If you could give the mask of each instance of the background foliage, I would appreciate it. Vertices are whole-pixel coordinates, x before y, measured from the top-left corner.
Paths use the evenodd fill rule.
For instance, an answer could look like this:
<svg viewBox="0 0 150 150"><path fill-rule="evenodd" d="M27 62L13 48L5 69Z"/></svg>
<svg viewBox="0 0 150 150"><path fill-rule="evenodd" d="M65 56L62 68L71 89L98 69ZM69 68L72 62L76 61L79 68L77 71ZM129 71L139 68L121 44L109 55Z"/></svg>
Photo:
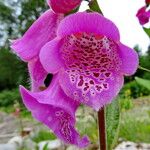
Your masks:
<svg viewBox="0 0 150 150"><path fill-rule="evenodd" d="M37 19L41 13L45 11L47 6L46 3L43 3L43 0L37 0L39 1L31 0L20 0L12 1L6 0L2 1L2 0L0 2L0 11L1 9L0 18L0 68L0 89L1 91L5 89L12 89L18 87L19 83L25 85L25 83L28 83L28 74L26 68L26 64L19 60L16 55L13 54L10 50L10 43L8 39L15 39L22 36L23 34L29 27L33 22L33 21Z"/></svg>

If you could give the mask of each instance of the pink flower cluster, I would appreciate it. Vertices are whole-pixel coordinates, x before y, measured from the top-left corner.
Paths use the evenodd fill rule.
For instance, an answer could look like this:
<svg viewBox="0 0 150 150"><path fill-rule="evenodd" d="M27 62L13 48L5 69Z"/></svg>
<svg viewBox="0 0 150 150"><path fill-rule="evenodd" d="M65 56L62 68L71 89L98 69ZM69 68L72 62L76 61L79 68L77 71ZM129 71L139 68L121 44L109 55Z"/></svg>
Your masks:
<svg viewBox="0 0 150 150"><path fill-rule="evenodd" d="M74 144L80 147L84 147L88 145L89 141L87 136L81 137L75 128L76 119L75 117L75 113L80 104L84 104L91 107L96 110L97 110L109 103L116 97L123 85L124 79L124 75L130 75L134 74L138 66L138 55L134 50L126 46L120 42L120 35L118 29L113 22L102 16L102 15L95 12L90 13L82 12L75 13L64 17L64 14L69 12L79 6L82 0L49 0L48 3L51 6L53 10L48 10L37 20L33 24L23 36L23 37L14 41L11 46L13 50L22 60L27 62L32 85L30 91L21 86L20 85L20 90L24 104L36 119L48 126L60 139L67 143ZM54 74L50 85L45 85L45 79L50 74Z"/></svg>
<svg viewBox="0 0 150 150"><path fill-rule="evenodd" d="M138 11L136 15L136 16L138 19L140 24L143 25L144 25L149 22L150 18L150 10L148 10L148 8L150 4L150 0L146 0L145 2L145 6L141 7Z"/></svg>

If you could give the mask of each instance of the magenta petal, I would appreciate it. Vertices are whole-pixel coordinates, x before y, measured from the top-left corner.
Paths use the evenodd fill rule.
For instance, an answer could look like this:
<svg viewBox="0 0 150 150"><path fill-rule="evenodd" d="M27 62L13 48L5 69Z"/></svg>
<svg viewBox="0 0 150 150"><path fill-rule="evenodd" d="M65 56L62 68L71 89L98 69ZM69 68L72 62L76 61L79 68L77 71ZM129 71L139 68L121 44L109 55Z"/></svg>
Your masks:
<svg viewBox="0 0 150 150"><path fill-rule="evenodd" d="M138 67L139 62L138 55L136 51L120 43L119 45L118 43L119 49L119 53L122 61L122 65L121 70L123 73L123 74L127 75L131 75L135 73Z"/></svg>
<svg viewBox="0 0 150 150"><path fill-rule="evenodd" d="M59 81L62 88L67 95L73 99L74 99L79 102L91 107L97 111L101 108L115 99L123 85L124 81L123 75L113 72L114 73L110 76L112 77L105 80L107 81L97 84L99 87L106 86L107 86L107 89L101 89L101 91L97 91L94 84L93 85L87 92L84 92L84 89L88 86L90 86L89 84L87 85L86 84L81 86L80 88L78 85L78 79L74 78L74 81L72 82L71 83L70 78L68 75L65 71L61 71L59 78ZM91 80L93 79L89 77L85 79L87 80ZM81 85L81 81L80 79L80 83Z"/></svg>
<svg viewBox="0 0 150 150"><path fill-rule="evenodd" d="M146 7L147 8L145 5L144 7L140 8L137 13L136 16L138 19L140 24L143 25L149 22L150 16L150 10L148 11L146 11Z"/></svg>
<svg viewBox="0 0 150 150"><path fill-rule="evenodd" d="M59 39L55 39L49 42L45 45L44 46L41 50L40 55L40 60L44 68L47 72L54 73L58 72L58 71L63 65L63 64L60 53L60 48L62 44L62 41Z"/></svg>
<svg viewBox="0 0 150 150"><path fill-rule="evenodd" d="M60 21L63 17L62 15L53 13L52 11L48 10L37 20L33 23L33 24L24 35L23 37L17 40L13 41L11 47L15 53L17 53L21 59L25 60L23 61L28 61L32 59L34 57L38 55L40 50L45 44L46 43L51 40L56 36L56 30L58 25Z"/></svg>
<svg viewBox="0 0 150 150"><path fill-rule="evenodd" d="M74 9L78 6L79 6L82 0L67 0L69 1L63 0L47 0L47 1L49 5L53 10L54 12L59 13L66 13Z"/></svg>
<svg viewBox="0 0 150 150"><path fill-rule="evenodd" d="M88 139L85 135L82 139L79 134L74 127L75 125L75 112L78 106L78 103L73 101L73 100L68 98L58 86L55 88L49 89L45 91L36 93L31 92L22 87L20 87L21 94L25 105L32 113L33 117L34 117L39 121L43 123L51 129L60 139L69 144L74 144L80 147L84 147L88 145L89 143Z"/></svg>
<svg viewBox="0 0 150 150"><path fill-rule="evenodd" d="M40 91L40 87L45 86L44 83L44 81L48 73L45 71L38 58L36 58L32 60L28 63L28 67L31 79L31 89L33 92L37 92Z"/></svg>
<svg viewBox="0 0 150 150"><path fill-rule="evenodd" d="M120 37L118 29L113 22L104 17L98 13L90 13L84 12L80 12L69 16L64 19L63 20L60 24L58 28L58 35L62 37L76 33L86 32L87 33L94 33L100 35L104 35L115 41L117 41L121 38Z"/></svg>
<svg viewBox="0 0 150 150"><path fill-rule="evenodd" d="M123 75L115 74L114 72L114 75L113 80L109 80L108 82L109 86L109 89L105 91L104 91L99 95L96 96L96 99L92 99L94 100L92 101L87 105L94 107L93 108L98 111L100 109L113 101L117 96L122 88L124 83L124 79Z"/></svg>

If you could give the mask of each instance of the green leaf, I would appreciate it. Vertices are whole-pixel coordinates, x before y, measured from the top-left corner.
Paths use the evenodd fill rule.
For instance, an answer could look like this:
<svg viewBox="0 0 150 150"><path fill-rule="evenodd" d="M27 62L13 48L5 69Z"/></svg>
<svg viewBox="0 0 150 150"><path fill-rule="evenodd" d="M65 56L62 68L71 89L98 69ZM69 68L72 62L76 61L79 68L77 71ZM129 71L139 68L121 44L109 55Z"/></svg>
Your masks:
<svg viewBox="0 0 150 150"><path fill-rule="evenodd" d="M48 150L48 143L46 143L43 148L43 150Z"/></svg>
<svg viewBox="0 0 150 150"><path fill-rule="evenodd" d="M135 77L135 79L137 82L139 84L143 86L149 90L150 90L150 80L143 79L138 77Z"/></svg>
<svg viewBox="0 0 150 150"><path fill-rule="evenodd" d="M150 28L147 28L143 27L143 29L145 32L149 37L150 39Z"/></svg>
<svg viewBox="0 0 150 150"><path fill-rule="evenodd" d="M106 108L106 124L107 140L107 146L108 150L112 150L113 149L117 142L119 130L120 116L120 110L119 103L119 99L114 100L111 104L109 104Z"/></svg>
<svg viewBox="0 0 150 150"><path fill-rule="evenodd" d="M101 14L103 14L101 10L97 1L98 0L91 0L89 3L90 10L97 12Z"/></svg>

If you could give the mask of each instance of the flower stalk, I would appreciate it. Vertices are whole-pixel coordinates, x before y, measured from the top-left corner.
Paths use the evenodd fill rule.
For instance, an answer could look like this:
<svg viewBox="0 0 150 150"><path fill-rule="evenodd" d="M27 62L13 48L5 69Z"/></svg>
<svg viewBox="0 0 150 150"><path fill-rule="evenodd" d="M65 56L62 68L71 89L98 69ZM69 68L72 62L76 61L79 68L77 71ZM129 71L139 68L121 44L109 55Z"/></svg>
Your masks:
<svg viewBox="0 0 150 150"><path fill-rule="evenodd" d="M105 108L104 107L98 111L98 122L99 134L99 138L100 150L107 150L106 134L106 130L105 119Z"/></svg>
<svg viewBox="0 0 150 150"><path fill-rule="evenodd" d="M105 117L106 119L105 114L105 107L102 107L98 112L98 123L99 139L99 144L100 150L107 150L106 134L106 130ZM99 13L103 15L103 14L97 1L98 0L91 0L89 3L89 5L90 9Z"/></svg>
<svg viewBox="0 0 150 150"><path fill-rule="evenodd" d="M89 5L90 9L103 15L102 11L101 10L97 1L98 0L91 0L89 3Z"/></svg>
<svg viewBox="0 0 150 150"><path fill-rule="evenodd" d="M142 70L146 71L150 73L150 70L141 66L137 67Z"/></svg>

